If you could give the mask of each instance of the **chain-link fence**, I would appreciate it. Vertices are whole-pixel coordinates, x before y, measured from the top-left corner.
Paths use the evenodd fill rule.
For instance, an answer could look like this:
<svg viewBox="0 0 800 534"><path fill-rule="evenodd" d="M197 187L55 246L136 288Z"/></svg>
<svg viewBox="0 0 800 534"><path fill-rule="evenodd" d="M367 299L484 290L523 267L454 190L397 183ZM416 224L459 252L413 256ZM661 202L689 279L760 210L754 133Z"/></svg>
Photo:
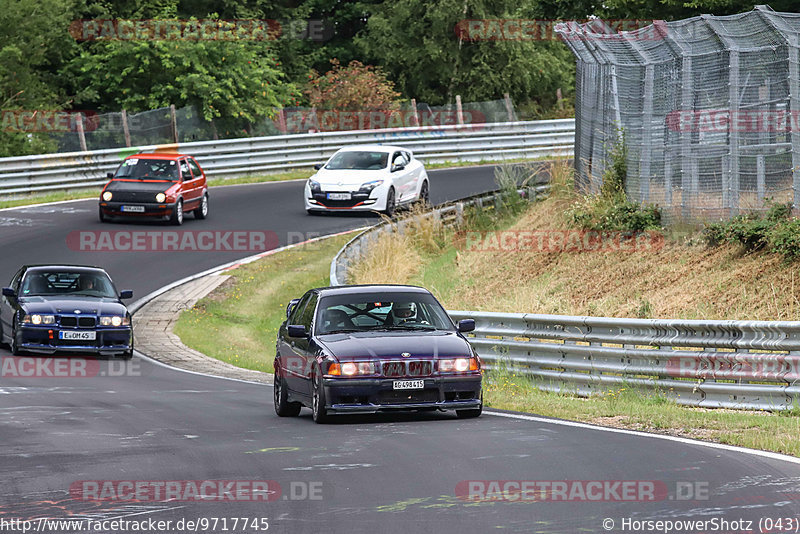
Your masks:
<svg viewBox="0 0 800 534"><path fill-rule="evenodd" d="M264 117L251 123L222 118L207 122L192 106L176 109L168 107L134 114L122 112L99 114L80 114L83 118L81 128L72 127L48 134L59 152L69 152L144 145L279 135L298 133L405 127L506 122L517 121L517 116L510 98L496 101L465 103L459 107L455 104L444 106L430 106L424 103L407 103L387 110L319 110L312 108L286 108L276 111L272 117Z"/></svg>
<svg viewBox="0 0 800 534"><path fill-rule="evenodd" d="M733 16L702 16L675 22L659 22L632 32L615 33L601 21L561 24L556 29L577 58L575 160L579 187L586 192L598 192L612 146L623 139L627 147L628 180L626 186L630 199L662 205L666 219L706 220L764 208L766 199L800 203L800 158L800 65L799 58L800 14L774 12L767 6L758 6L753 11Z"/></svg>

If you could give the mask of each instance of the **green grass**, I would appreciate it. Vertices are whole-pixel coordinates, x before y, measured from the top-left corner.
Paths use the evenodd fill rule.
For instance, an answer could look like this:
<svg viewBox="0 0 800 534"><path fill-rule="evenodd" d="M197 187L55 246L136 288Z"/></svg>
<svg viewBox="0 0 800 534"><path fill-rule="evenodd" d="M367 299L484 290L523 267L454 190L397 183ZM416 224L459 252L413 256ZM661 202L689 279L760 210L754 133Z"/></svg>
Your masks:
<svg viewBox="0 0 800 534"><path fill-rule="evenodd" d="M336 253L354 235L350 234L322 240L277 253L229 272L232 278L189 310L182 312L174 330L184 344L209 356L240 367L272 373L278 327L285 319L285 307L291 299L299 297L310 288L329 285L330 261Z"/></svg>
<svg viewBox="0 0 800 534"><path fill-rule="evenodd" d="M587 399L568 394L553 393L540 390L525 377L505 371L495 371L485 375L484 401L488 407L517 411L533 412L539 415L629 429L672 435L800 456L800 442L797 438L800 428L800 420L797 409L779 413L721 409L704 409L678 405L659 392L647 393L627 388L618 388Z"/></svg>

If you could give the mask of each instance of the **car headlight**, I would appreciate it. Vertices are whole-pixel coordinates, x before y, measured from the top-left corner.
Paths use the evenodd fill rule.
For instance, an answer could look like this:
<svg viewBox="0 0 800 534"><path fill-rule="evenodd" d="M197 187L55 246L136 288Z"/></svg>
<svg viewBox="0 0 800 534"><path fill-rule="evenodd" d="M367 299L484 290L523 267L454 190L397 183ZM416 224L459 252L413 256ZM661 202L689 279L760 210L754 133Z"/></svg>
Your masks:
<svg viewBox="0 0 800 534"><path fill-rule="evenodd" d="M383 180L375 180L362 184L360 188L361 191L370 192L377 187L383 184Z"/></svg>
<svg viewBox="0 0 800 534"><path fill-rule="evenodd" d="M462 372L479 370L477 358L471 357L472 358L467 358L445 359L439 360L439 372Z"/></svg>
<svg viewBox="0 0 800 534"><path fill-rule="evenodd" d="M345 376L349 377L359 375L370 375L375 373L375 366L373 362L347 362L342 364L337 363L333 363L329 365L327 374L335 376Z"/></svg>
<svg viewBox="0 0 800 534"><path fill-rule="evenodd" d="M155 198L157 203L162 203L166 200L166 196L164 192L156 194Z"/></svg>
<svg viewBox="0 0 800 534"><path fill-rule="evenodd" d="M55 317L52 315L48 315L35 314L31 315L25 315L23 319L23 323L30 324L38 325L43 324L53 324L55 321Z"/></svg>
<svg viewBox="0 0 800 534"><path fill-rule="evenodd" d="M308 183L311 190L312 191L319 191L321 190L321 186L319 182L318 181L309 179Z"/></svg>
<svg viewBox="0 0 800 534"><path fill-rule="evenodd" d="M116 316L104 316L100 317L100 326L112 326L117 327L122 325L126 325L130 324L128 317Z"/></svg>
<svg viewBox="0 0 800 534"><path fill-rule="evenodd" d="M112 201L110 200L114 197L113 196L112 192L108 191L104 192L103 191L102 198L105 201Z"/></svg>

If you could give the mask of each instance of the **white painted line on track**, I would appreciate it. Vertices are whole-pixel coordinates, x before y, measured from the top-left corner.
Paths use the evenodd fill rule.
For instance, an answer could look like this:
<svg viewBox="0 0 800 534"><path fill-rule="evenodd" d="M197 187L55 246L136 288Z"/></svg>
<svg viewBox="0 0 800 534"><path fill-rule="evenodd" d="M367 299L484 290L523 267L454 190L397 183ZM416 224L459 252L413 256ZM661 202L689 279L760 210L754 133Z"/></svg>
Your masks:
<svg viewBox="0 0 800 534"><path fill-rule="evenodd" d="M482 412L487 415L530 421L539 423L559 425L591 430L637 436L671 441L733 452L737 452L790 463L800 464L800 458L773 452L764 451L729 445L667 435L644 432L632 430L601 426L578 422L540 417L530 415L491 411Z"/></svg>

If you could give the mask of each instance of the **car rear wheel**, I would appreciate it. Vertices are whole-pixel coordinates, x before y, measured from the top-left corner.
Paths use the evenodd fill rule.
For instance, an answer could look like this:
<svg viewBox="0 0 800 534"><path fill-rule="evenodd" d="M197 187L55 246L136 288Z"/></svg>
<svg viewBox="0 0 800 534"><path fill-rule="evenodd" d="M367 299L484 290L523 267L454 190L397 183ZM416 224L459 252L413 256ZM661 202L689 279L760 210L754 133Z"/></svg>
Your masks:
<svg viewBox="0 0 800 534"><path fill-rule="evenodd" d="M183 204L183 200L178 200L173 210L173 212L170 218L170 223L173 225L178 226L182 225L184 219Z"/></svg>
<svg viewBox="0 0 800 534"><path fill-rule="evenodd" d="M418 201L421 207L425 208L429 207L430 203L430 197L429 186L427 180L422 184L421 188Z"/></svg>
<svg viewBox="0 0 800 534"><path fill-rule="evenodd" d="M328 422L330 417L327 413L325 406L326 402L321 372L318 369L315 373L313 384L312 403L312 418L316 423L321 424Z"/></svg>
<svg viewBox="0 0 800 534"><path fill-rule="evenodd" d="M302 405L296 402L288 402L288 393L286 389L286 385L285 380L276 373L274 377L274 406L276 414L280 417L295 417L299 415Z"/></svg>
<svg viewBox="0 0 800 534"><path fill-rule="evenodd" d="M208 194L204 193L199 207L193 211L193 213L196 219L204 219L207 217L209 208L208 205L209 200L208 199Z"/></svg>
<svg viewBox="0 0 800 534"><path fill-rule="evenodd" d="M387 194L386 207L383 213L388 217L392 217L396 208L395 191L393 188L390 188Z"/></svg>

